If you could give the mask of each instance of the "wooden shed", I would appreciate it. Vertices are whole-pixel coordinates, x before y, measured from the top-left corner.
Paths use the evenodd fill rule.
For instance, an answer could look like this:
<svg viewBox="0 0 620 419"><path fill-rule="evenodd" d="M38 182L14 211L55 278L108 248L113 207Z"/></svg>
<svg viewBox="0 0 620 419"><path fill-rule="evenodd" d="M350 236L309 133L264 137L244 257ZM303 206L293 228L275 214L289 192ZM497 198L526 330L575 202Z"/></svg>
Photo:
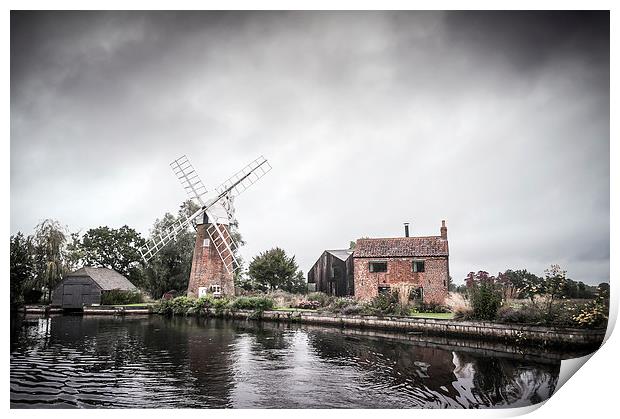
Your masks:
<svg viewBox="0 0 620 419"><path fill-rule="evenodd" d="M308 272L308 283L316 285L314 290L337 296L347 296L354 295L353 259L352 257L353 251L348 249L337 250L326 250Z"/></svg>
<svg viewBox="0 0 620 419"><path fill-rule="evenodd" d="M137 291L137 288L125 277L119 273L111 269L105 268L84 267L67 275L53 291L52 298L52 305L61 307L64 309L81 309L85 305L96 304L100 304L102 293L112 290Z"/></svg>

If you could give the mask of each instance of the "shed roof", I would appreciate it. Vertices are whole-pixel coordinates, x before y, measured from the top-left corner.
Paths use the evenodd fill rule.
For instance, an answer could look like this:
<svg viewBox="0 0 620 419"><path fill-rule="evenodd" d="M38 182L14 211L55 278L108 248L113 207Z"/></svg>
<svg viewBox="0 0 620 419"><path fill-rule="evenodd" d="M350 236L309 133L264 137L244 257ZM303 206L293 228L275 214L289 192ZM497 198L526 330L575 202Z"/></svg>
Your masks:
<svg viewBox="0 0 620 419"><path fill-rule="evenodd" d="M138 290L126 277L114 270L102 267L84 267L67 275L67 277L82 276L88 276L100 286L104 290L120 289L121 290Z"/></svg>
<svg viewBox="0 0 620 419"><path fill-rule="evenodd" d="M448 256L448 241L440 236L429 236L425 237L410 237L388 238L366 238L357 240L353 257L412 257L435 256Z"/></svg>
<svg viewBox="0 0 620 419"><path fill-rule="evenodd" d="M343 261L346 261L353 252L352 250L346 249L336 249L334 250L326 250L326 251L339 259Z"/></svg>

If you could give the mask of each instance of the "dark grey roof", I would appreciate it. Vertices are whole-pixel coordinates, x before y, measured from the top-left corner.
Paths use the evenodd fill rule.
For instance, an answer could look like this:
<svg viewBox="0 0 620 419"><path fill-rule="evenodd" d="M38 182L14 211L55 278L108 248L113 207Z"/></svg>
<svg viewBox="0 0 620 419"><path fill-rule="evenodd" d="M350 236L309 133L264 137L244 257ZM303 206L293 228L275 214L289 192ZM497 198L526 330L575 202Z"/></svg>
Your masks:
<svg viewBox="0 0 620 419"><path fill-rule="evenodd" d="M346 261L354 251L347 249L337 249L335 250L327 250L325 251L329 253L343 261Z"/></svg>
<svg viewBox="0 0 620 419"><path fill-rule="evenodd" d="M88 276L94 281L104 290L111 290L116 289L133 291L137 289L128 279L119 273L111 269L100 267L96 268L92 267L84 267L67 275L67 277L78 276Z"/></svg>

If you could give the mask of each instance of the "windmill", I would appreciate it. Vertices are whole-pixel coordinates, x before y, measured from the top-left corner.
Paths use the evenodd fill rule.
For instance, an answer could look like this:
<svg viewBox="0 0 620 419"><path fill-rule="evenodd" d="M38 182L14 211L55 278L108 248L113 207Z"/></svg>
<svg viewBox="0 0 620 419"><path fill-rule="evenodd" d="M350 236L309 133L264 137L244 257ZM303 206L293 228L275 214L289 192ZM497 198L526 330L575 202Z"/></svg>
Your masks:
<svg viewBox="0 0 620 419"><path fill-rule="evenodd" d="M188 296L203 296L210 292L216 295L226 294L230 295L234 294L234 273L240 266L234 254L237 245L230 233L230 225L234 218L234 199L271 170L271 166L262 155L234 174L210 193L185 155L171 162L170 166L189 197L201 207L184 220L178 220L161 234L151 237L140 250L141 257L147 262L180 233L192 225L196 228L196 239L188 288Z"/></svg>

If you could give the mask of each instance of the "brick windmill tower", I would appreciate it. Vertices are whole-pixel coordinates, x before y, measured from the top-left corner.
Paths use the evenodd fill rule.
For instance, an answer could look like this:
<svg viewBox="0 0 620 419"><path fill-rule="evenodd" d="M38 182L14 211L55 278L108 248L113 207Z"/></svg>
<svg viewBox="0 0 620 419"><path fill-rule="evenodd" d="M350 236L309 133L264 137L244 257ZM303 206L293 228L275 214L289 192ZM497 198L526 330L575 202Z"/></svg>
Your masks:
<svg viewBox="0 0 620 419"><path fill-rule="evenodd" d="M172 169L190 198L200 205L200 209L185 219L177 221L162 234L151 238L140 251L143 258L147 262L168 243L175 239L178 234L192 225L196 228L196 239L188 288L188 296L200 297L211 293L215 295L234 295L234 272L240 266L234 255L237 245L230 233L230 226L234 218L233 200L272 169L265 158L261 156L236 173L219 186L210 194L185 155L171 163Z"/></svg>

